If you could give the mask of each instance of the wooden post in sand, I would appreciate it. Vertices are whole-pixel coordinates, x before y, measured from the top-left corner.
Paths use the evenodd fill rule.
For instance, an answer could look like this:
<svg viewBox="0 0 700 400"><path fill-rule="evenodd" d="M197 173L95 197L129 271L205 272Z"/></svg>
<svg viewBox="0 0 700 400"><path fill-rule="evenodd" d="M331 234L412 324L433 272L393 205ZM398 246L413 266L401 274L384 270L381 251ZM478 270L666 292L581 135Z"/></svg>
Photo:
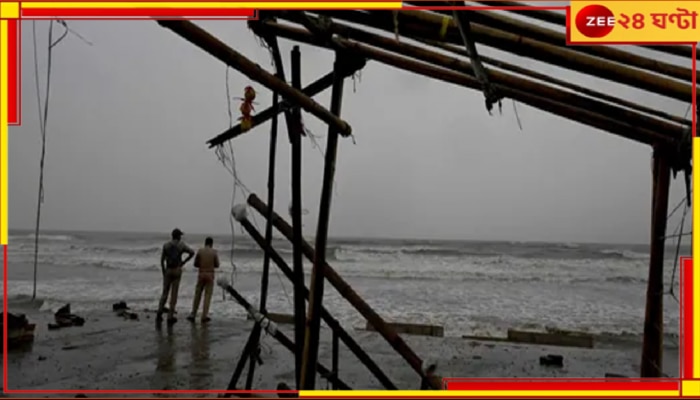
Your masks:
<svg viewBox="0 0 700 400"><path fill-rule="evenodd" d="M330 329L336 332L337 336L358 359L377 379L387 390L397 390L397 388L381 369L373 360L331 314L323 305L321 308L321 316ZM293 282L296 275L281 256L271 246L270 251L271 259L279 268L288 279ZM257 244L262 247L264 244L264 240L262 236L248 219L241 219L240 224ZM303 297L309 298L309 291L302 282ZM273 220L278 217L274 213Z"/></svg>
<svg viewBox="0 0 700 400"><path fill-rule="evenodd" d="M228 385L227 390L235 390L239 379L242 374L245 367L246 362L249 358L254 359L254 357L250 357L251 353L253 352L254 344L253 338L260 335L260 324L256 323L248 339L234 371ZM231 393L226 393L224 397L231 397Z"/></svg>
<svg viewBox="0 0 700 400"><path fill-rule="evenodd" d="M274 204L275 190L275 173L278 121L278 114L275 114L272 119L269 142L267 196L267 200L269 204ZM264 249L263 267L261 279L261 291L259 307L261 313L267 313L266 306L269 282L269 272L270 260L269 249L271 245L273 232L271 223L267 223L265 231L265 243ZM249 368L245 386L245 390L251 390L257 361L257 353L259 347L260 337L260 330L258 330L258 334L253 337L253 352L256 356L250 358ZM284 76L280 72L282 68L281 60L278 43L275 37L272 37L267 41L276 60L277 78L284 81ZM272 108L276 109L279 102L279 94L274 91Z"/></svg>
<svg viewBox="0 0 700 400"><path fill-rule="evenodd" d="M338 377L339 371L339 341L338 334L334 329L332 332L332 374ZM333 390L337 390L337 387L334 382L333 386Z"/></svg>
<svg viewBox="0 0 700 400"><path fill-rule="evenodd" d="M641 366L641 378L663 377L662 362L663 338L663 299L664 295L663 276L663 269L670 177L670 167L668 162L669 152L657 146L654 150L652 205L652 221L650 259L646 299L646 306Z"/></svg>
<svg viewBox="0 0 700 400"><path fill-rule="evenodd" d="M282 345L290 351L293 352L295 347L293 342L267 318L265 314L258 313L246 299L231 286L229 284L223 285L220 281L219 285L253 316L258 318L256 326L263 326L267 333L278 341ZM332 381L335 381L341 390L352 390L348 385L337 377L333 377L330 370L318 362L316 366L318 372L325 377Z"/></svg>
<svg viewBox="0 0 700 400"><path fill-rule="evenodd" d="M303 365L303 352L306 314L305 309L306 303L304 293L305 282L303 268L303 258L300 241L303 235L302 226L302 203L301 192L302 170L302 156L301 139L303 132L303 127L301 117L301 111L298 106L291 110L291 124L288 128L291 145L291 214L294 233L293 249L294 287L294 292L295 342L296 347L295 356L295 376L297 389L301 389L301 373ZM299 46L294 46L291 53L292 87L301 88L301 63Z"/></svg>
<svg viewBox="0 0 700 400"><path fill-rule="evenodd" d="M419 356L408 346L392 327L384 321L384 320L331 266L326 263L324 271L325 277L335 288L367 321L371 323L382 336L408 363L414 371L419 374L420 378L425 378L425 374L422 367L423 362ZM276 229L286 237L289 241L293 240L292 227L277 214L273 212L273 224ZM268 208L255 194L251 194L248 199L248 204L265 217L268 213ZM302 249L308 260L315 260L315 251L308 242L302 240Z"/></svg>
<svg viewBox="0 0 700 400"><path fill-rule="evenodd" d="M339 131L334 127L329 125L328 130L323 179L316 236L316 254L313 264L310 281L310 293L307 320L307 326L305 338L302 366L300 378L301 388L307 390L315 390L315 373L318 353L320 326L320 314L324 290L324 276L326 249L335 168ZM341 113L344 77L338 72L334 79L331 98L331 113L337 117ZM336 52L334 64L334 71L339 71L344 58L342 53ZM299 237L294 238L299 241Z"/></svg>

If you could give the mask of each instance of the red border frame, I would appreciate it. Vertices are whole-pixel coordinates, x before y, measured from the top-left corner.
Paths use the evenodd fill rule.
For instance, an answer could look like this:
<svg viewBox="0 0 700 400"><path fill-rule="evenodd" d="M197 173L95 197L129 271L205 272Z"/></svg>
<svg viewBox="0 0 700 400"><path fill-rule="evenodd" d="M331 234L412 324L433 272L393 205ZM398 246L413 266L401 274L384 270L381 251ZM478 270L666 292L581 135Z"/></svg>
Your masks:
<svg viewBox="0 0 700 400"><path fill-rule="evenodd" d="M627 379L582 379L560 378L555 379L489 378L459 379L445 379L445 384L448 390L596 390L616 391L621 390L680 390L681 378L673 379L642 380L633 378ZM65 19L126 19L149 18L154 15L171 16L189 15L194 19L231 19L237 17L248 19L257 19L257 11L249 9L203 9L173 8L165 10L155 9L73 9L69 10L63 9L41 8L43 9L20 9L20 18L31 19L58 17ZM680 364L679 375L684 379L692 379L693 373L693 314L692 296L693 290L693 279L692 257L682 257L680 261L682 268L680 276L682 289L681 300L681 331L683 335L679 359ZM21 124L21 51L21 27L18 19L8 19L8 26L8 74L8 103L10 125L17 125ZM169 393L180 394L204 393L209 394L242 393L274 394L283 392L272 390L231 391L223 390L35 390L8 389L7 341L3 340L3 389L5 393L16 394L161 394ZM570 20L570 7L535 6L531 7L500 7L480 6L474 7L464 6L457 9L475 9L484 10L515 9L567 10L567 44L571 45L569 32ZM3 309L7 310L7 288L8 252L6 244L3 248L4 288ZM693 85L696 86L696 43L690 43L693 47L692 57ZM694 96L692 102L693 138L697 134L695 125L697 100ZM405 6L403 8L416 10L437 8L435 7ZM7 314L3 313L4 336L7 337ZM596 44L625 44L604 42ZM666 43L650 43L635 44L667 44ZM423 397L431 397L428 391ZM114 18L115 14L123 18ZM90 0L77 0L81 2Z"/></svg>

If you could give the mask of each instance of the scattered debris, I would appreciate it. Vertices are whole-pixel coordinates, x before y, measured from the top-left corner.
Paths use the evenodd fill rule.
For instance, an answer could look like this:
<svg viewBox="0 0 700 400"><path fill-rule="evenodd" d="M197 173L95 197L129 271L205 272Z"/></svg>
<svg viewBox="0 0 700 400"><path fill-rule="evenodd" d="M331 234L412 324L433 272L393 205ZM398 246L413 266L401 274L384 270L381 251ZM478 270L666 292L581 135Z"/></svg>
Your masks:
<svg viewBox="0 0 700 400"><path fill-rule="evenodd" d="M27 318L24 314L17 315L7 312L7 319L8 323L7 330L7 335L8 349L14 349L33 342L34 338L35 324L30 324ZM0 327L4 333L3 321L0 321Z"/></svg>
<svg viewBox="0 0 700 400"><path fill-rule="evenodd" d="M540 365L549 366L559 367L563 367L563 356L559 355L553 355L549 355L540 357Z"/></svg>
<svg viewBox="0 0 700 400"><path fill-rule="evenodd" d="M631 378L629 377L624 375L612 373L606 373L605 376L605 378Z"/></svg>
<svg viewBox="0 0 700 400"><path fill-rule="evenodd" d="M55 320L56 324L49 324L49 329L53 330L66 327L77 326L79 327L84 325L85 319L76 315L71 313L70 304L66 304L66 305L60 308L54 315Z"/></svg>
<svg viewBox="0 0 700 400"><path fill-rule="evenodd" d="M129 310L129 308L124 300L113 304L113 311L117 312L120 311Z"/></svg>
<svg viewBox="0 0 700 400"><path fill-rule="evenodd" d="M122 318L133 320L137 320L139 319L138 314L131 312L127 311L130 310L125 301L121 301L113 304L113 311L115 311L117 316L124 317Z"/></svg>
<svg viewBox="0 0 700 400"><path fill-rule="evenodd" d="M277 390L280 391L292 391L292 390L286 383L282 382L279 382L277 386ZM295 393L278 393L278 397L281 398L297 398L299 394Z"/></svg>

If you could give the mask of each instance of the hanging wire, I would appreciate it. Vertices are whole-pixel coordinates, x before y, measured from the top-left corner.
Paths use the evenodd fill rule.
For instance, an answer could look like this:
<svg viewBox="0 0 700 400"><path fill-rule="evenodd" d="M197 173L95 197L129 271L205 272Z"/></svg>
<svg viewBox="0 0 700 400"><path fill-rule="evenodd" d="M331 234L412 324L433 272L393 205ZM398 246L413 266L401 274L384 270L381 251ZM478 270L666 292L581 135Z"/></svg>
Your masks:
<svg viewBox="0 0 700 400"><path fill-rule="evenodd" d="M42 145L40 160L40 171L38 195L35 234L33 276L33 283L32 300L36 300L36 295L38 268L38 259L39 237L41 214L41 206L44 201L44 170L46 150L46 129L48 117L52 63L52 58L53 48L57 45L65 38L69 31L65 22L58 21L65 29L62 35L54 41L53 38L53 20L51 20L49 25L48 36L47 63L46 83L45 96L42 111L42 103L41 99L38 66L38 58L36 30L36 21L32 21L33 44L34 50L34 67L40 130Z"/></svg>

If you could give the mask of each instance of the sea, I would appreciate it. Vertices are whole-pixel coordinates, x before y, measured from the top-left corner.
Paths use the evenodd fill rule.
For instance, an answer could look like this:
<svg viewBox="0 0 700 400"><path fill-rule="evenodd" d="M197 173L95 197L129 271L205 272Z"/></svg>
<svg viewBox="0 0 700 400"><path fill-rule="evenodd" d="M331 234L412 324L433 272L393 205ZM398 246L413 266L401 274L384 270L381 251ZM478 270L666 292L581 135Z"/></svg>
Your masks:
<svg viewBox="0 0 700 400"><path fill-rule="evenodd" d="M370 239L338 239L330 239L327 252L328 263L387 321L433 324L444 326L446 336L503 336L508 329L548 330L557 329L590 332L598 337L597 343L615 345L638 345L642 335L649 256L648 245ZM161 247L170 233L80 232L44 232L39 237L36 291L41 311L52 312L67 303L76 314L110 310L113 303L124 300L135 312L155 309L162 288L159 261ZM242 232L232 234L213 236L222 264L219 274L232 281L236 289L255 305L259 302L264 252ZM29 231L10 231L8 248L7 293L10 303L31 299L34 282L34 233ZM676 247L669 245L666 250L664 312L665 347L678 347L680 305L671 293L679 293L680 265L674 274ZM286 277L271 263L269 279L268 311L278 313L293 313L293 289ZM365 319L329 284L325 284L324 306L347 328L365 327ZM246 317L243 308L217 288L212 299L211 314L213 321ZM190 263L185 269L180 288L177 309L181 317L190 312L197 273ZM273 246L292 265L292 247L284 238L275 238ZM184 240L195 249L202 245L205 235L187 235ZM311 263L305 259L304 268L308 286ZM680 255L690 255L690 246L681 246Z"/></svg>

